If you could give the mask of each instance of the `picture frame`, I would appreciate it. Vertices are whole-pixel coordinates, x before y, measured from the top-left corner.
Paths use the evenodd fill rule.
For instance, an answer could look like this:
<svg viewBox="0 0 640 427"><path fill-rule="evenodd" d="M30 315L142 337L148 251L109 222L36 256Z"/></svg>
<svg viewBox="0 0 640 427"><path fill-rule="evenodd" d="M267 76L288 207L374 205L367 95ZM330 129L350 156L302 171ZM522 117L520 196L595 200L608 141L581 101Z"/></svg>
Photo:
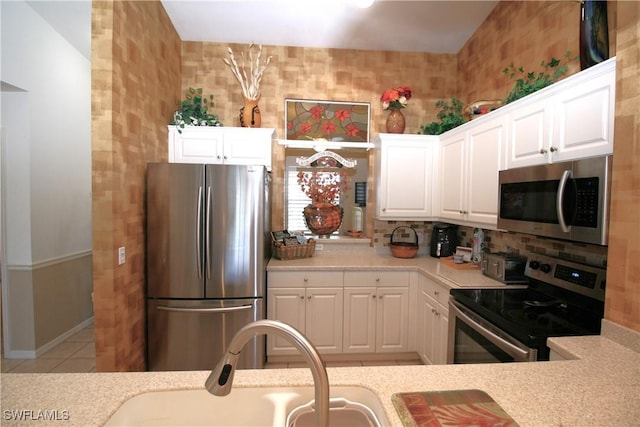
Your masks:
<svg viewBox="0 0 640 427"><path fill-rule="evenodd" d="M293 140L347 142L356 142L368 143L370 139L369 125L370 121L370 103L296 99L285 99L285 124L286 140Z"/></svg>

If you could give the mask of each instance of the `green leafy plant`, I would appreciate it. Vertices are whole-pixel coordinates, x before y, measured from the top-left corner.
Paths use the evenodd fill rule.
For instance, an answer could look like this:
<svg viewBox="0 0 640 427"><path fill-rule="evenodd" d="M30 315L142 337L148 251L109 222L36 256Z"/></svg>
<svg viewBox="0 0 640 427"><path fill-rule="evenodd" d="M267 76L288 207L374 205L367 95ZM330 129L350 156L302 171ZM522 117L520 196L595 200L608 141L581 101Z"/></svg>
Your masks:
<svg viewBox="0 0 640 427"><path fill-rule="evenodd" d="M435 105L440 109L437 115L438 120L421 126L419 134L432 135L439 135L447 131L464 124L467 120L463 113L464 105L462 101L454 97L452 97L450 105L448 101L442 100L437 101Z"/></svg>
<svg viewBox="0 0 640 427"><path fill-rule="evenodd" d="M541 63L542 70L537 73L533 72L525 72L524 67L515 68L512 62L508 67L504 68L503 73L509 75L510 79L515 79L515 85L508 94L505 100L505 104L509 103L535 92L554 83L562 76L568 72L568 64L578 59L578 57L572 57L570 51L567 51L564 56L565 60L563 64L560 60L553 57L547 62L543 61Z"/></svg>
<svg viewBox="0 0 640 427"><path fill-rule="evenodd" d="M196 126L223 126L219 119L216 115L210 113L208 109L214 107L213 95L203 96L203 91L201 87L196 89L189 87L184 100L178 102L180 109L174 113L174 118L171 124L177 126L179 134L187 125Z"/></svg>

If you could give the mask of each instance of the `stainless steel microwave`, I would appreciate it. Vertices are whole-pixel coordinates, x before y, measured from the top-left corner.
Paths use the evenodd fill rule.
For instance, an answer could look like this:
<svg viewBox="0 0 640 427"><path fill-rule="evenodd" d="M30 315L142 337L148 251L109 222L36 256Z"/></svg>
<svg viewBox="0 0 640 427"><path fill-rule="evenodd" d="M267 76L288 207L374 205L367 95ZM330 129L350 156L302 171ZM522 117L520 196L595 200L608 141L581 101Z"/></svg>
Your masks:
<svg viewBox="0 0 640 427"><path fill-rule="evenodd" d="M594 158L499 171L499 191L498 228L504 230L607 246L611 179L612 155Z"/></svg>

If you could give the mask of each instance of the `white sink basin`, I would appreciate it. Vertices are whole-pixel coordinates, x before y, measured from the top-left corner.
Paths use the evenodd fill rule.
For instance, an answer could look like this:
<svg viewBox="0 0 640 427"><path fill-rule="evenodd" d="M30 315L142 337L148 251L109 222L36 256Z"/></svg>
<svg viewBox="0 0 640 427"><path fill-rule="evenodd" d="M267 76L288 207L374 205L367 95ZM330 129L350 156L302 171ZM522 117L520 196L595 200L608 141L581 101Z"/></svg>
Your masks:
<svg viewBox="0 0 640 427"><path fill-rule="evenodd" d="M204 389L149 392L135 396L124 402L109 419L104 426L245 426L284 426L290 412L314 399L314 387L283 387L245 388L237 387L227 396L221 397L213 396ZM380 401L374 393L365 388L353 386L330 387L330 398L343 398L370 409L379 425L389 425Z"/></svg>

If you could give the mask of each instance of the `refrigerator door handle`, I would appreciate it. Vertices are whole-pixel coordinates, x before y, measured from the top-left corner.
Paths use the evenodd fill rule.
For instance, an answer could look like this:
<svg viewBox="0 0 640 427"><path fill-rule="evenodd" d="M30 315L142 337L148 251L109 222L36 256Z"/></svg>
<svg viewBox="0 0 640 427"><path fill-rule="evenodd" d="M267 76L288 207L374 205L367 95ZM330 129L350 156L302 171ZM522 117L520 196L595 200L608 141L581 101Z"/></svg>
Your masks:
<svg viewBox="0 0 640 427"><path fill-rule="evenodd" d="M179 307L161 306L157 306L158 310L181 312L204 313L222 313L249 310L253 308L253 305L249 304L250 305L244 305L231 307L219 308L195 308Z"/></svg>
<svg viewBox="0 0 640 427"><path fill-rule="evenodd" d="M211 188L209 185L207 188L206 215L205 237L206 261L206 278L209 279L211 278L211 267L210 262L211 256L210 235L211 213Z"/></svg>
<svg viewBox="0 0 640 427"><path fill-rule="evenodd" d="M202 260L203 256L202 252L201 229L201 220L202 215L201 211L202 205L202 186L199 186L198 192L196 213L197 211L196 230L196 263L197 267L198 277L200 280L202 277Z"/></svg>

